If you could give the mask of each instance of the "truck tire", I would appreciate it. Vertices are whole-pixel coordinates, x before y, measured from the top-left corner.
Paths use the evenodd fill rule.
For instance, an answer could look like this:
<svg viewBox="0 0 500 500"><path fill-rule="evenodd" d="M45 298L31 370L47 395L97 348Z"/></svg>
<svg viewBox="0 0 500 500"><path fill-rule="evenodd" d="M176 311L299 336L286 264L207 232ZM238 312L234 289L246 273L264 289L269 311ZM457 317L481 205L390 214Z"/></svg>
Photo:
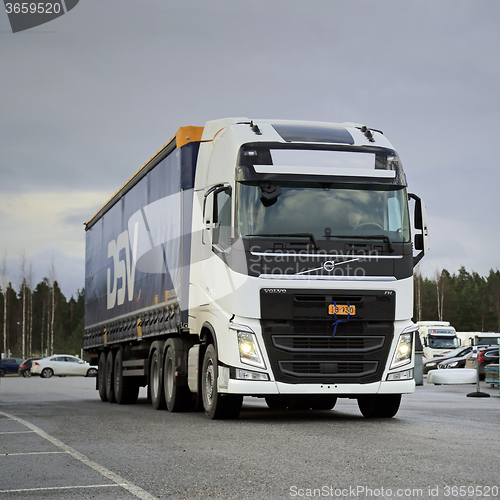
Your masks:
<svg viewBox="0 0 500 500"><path fill-rule="evenodd" d="M121 347L115 355L114 366L114 392L117 404L132 404L136 402L139 394L139 386L134 377L123 377L123 350Z"/></svg>
<svg viewBox="0 0 500 500"><path fill-rule="evenodd" d="M167 343L164 359L163 381L165 400L167 409L171 412L176 412L187 411L191 409L193 398L186 381L181 379L178 370L178 360L176 357L185 355L183 343L180 339L170 339Z"/></svg>
<svg viewBox="0 0 500 500"><path fill-rule="evenodd" d="M116 402L114 391L113 368L113 352L111 349L106 356L105 382L105 384L107 401L111 403Z"/></svg>
<svg viewBox="0 0 500 500"><path fill-rule="evenodd" d="M203 405L206 416L211 419L233 419L238 417L241 409L243 397L239 395L225 395L218 393L217 383L218 375L218 362L216 350L211 343L207 348L205 354L203 364L201 382L201 386Z"/></svg>
<svg viewBox="0 0 500 500"><path fill-rule="evenodd" d="M99 357L98 364L98 373L97 375L98 379L97 381L99 396L102 402L107 402L106 387L106 352L101 352Z"/></svg>
<svg viewBox="0 0 500 500"><path fill-rule="evenodd" d="M395 416L399 409L401 398L401 394L374 394L372 395L364 395L358 397L358 407L365 418L391 418Z"/></svg>
<svg viewBox="0 0 500 500"><path fill-rule="evenodd" d="M163 387L161 364L161 353L160 349L155 349L152 355L151 360L149 373L150 373L149 381L152 406L157 410L166 408L165 397Z"/></svg>

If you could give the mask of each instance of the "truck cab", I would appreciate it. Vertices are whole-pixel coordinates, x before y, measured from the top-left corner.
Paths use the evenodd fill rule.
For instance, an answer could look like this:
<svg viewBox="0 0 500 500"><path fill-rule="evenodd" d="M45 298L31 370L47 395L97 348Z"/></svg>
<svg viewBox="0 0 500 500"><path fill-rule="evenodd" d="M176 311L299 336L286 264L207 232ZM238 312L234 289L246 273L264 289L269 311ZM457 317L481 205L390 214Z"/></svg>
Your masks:
<svg viewBox="0 0 500 500"><path fill-rule="evenodd" d="M418 322L419 333L423 347L423 357L426 359L430 359L444 355L448 352L460 346L461 342L457 335L455 328L452 327L449 322L429 321Z"/></svg>
<svg viewBox="0 0 500 500"><path fill-rule="evenodd" d="M85 347L99 367L97 384L102 401L130 402L136 400L139 386L147 386L153 407L175 411L201 405L209 418L237 417L244 396L264 398L270 408L333 408L338 398L355 398L364 417L393 417L398 410L402 394L414 392L414 354L417 326L413 322L413 269L430 247L425 208L419 197L407 191L407 180L397 152L381 131L358 124L228 118L207 122L204 127L181 127L175 136L132 177L87 224Z"/></svg>

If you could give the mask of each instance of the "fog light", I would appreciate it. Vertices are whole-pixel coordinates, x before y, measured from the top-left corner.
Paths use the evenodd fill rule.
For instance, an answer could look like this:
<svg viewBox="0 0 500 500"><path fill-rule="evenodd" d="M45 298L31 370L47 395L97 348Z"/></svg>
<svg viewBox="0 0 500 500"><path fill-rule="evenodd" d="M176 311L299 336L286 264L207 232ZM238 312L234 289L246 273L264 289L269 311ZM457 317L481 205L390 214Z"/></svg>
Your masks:
<svg viewBox="0 0 500 500"><path fill-rule="evenodd" d="M268 374L264 373L255 372L247 370L241 369L236 369L236 379L245 380L262 381L266 381L270 380Z"/></svg>
<svg viewBox="0 0 500 500"><path fill-rule="evenodd" d="M415 370L411 369L405 371L393 373L388 374L387 379L385 380L389 381L406 380L410 380L414 378L414 371Z"/></svg>

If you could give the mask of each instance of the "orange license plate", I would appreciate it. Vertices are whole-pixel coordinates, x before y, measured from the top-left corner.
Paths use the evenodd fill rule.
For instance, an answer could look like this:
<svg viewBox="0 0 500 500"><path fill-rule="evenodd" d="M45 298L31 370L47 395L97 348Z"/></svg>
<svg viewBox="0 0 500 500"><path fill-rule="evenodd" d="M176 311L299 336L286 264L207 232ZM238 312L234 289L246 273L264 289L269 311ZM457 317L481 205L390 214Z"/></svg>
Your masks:
<svg viewBox="0 0 500 500"><path fill-rule="evenodd" d="M329 314L334 315L355 315L356 313L356 309L354 305L336 305L330 304L329 307Z"/></svg>

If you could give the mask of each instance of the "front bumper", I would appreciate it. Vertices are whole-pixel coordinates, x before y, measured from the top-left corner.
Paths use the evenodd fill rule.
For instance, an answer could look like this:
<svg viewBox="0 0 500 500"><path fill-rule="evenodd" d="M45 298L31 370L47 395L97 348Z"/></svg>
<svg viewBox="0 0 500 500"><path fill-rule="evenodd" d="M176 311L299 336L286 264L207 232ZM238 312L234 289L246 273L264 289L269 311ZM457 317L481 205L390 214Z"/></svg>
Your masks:
<svg viewBox="0 0 500 500"><path fill-rule="evenodd" d="M287 384L279 382L268 381L264 382L258 381L236 380L229 380L227 389L222 389L221 392L251 396L280 395L278 394L288 395L311 394L323 395L352 396L367 394L405 394L415 392L415 382L413 379L407 380L389 381L385 381L367 384Z"/></svg>

